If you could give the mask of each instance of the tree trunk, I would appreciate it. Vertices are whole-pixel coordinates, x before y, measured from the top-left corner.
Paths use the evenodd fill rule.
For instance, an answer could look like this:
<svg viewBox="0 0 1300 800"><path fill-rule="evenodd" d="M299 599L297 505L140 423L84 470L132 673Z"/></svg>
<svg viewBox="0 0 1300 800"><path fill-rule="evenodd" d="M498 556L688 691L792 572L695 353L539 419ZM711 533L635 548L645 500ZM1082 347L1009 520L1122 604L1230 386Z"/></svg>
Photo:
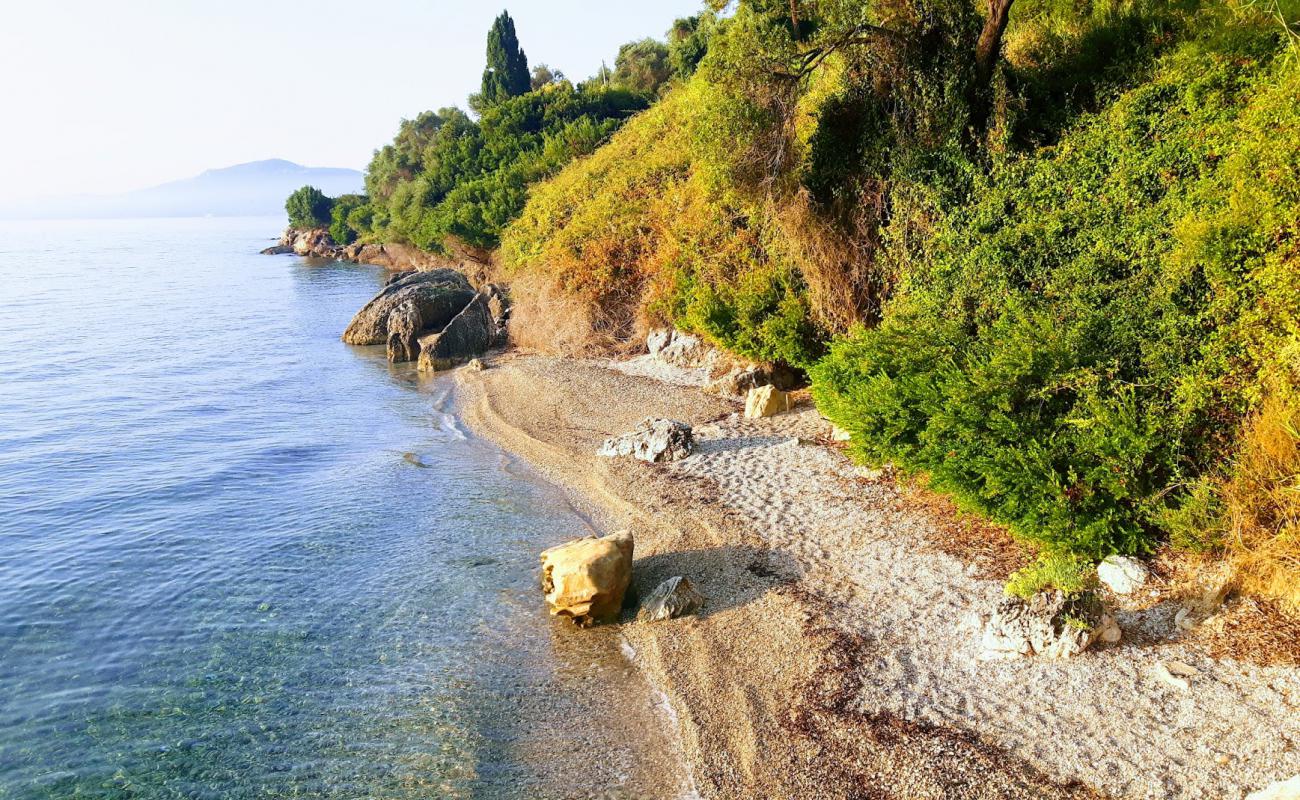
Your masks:
<svg viewBox="0 0 1300 800"><path fill-rule="evenodd" d="M1013 0L988 0L989 13L976 47L976 74L978 85L978 91L984 92L989 85L1000 51L1003 34L1008 23L1009 13Z"/></svg>

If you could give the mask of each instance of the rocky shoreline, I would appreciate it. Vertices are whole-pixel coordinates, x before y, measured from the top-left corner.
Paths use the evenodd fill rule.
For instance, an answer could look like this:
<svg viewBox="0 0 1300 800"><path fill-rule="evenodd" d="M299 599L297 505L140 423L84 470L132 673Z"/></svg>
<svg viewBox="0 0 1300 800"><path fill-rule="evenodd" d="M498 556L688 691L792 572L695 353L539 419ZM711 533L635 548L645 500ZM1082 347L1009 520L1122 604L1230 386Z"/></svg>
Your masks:
<svg viewBox="0 0 1300 800"><path fill-rule="evenodd" d="M411 245L398 243L367 243L357 242L346 245L338 245L325 228L300 229L288 227L276 244L261 251L263 255L294 255L372 265L395 271L424 271L446 268L458 269L472 280L482 279L490 262L490 254L466 248L452 256L443 256L425 251Z"/></svg>

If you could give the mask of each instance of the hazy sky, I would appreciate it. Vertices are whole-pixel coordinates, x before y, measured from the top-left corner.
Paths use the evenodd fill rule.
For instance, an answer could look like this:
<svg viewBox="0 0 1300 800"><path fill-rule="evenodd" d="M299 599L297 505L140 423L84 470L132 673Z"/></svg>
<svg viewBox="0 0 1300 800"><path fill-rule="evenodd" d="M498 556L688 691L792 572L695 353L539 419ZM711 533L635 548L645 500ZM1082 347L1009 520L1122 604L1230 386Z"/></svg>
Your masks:
<svg viewBox="0 0 1300 800"><path fill-rule="evenodd" d="M207 168L269 158L284 158L311 166L364 167L374 149L391 138L400 119L430 108L465 103L465 95L477 89L484 64L485 34L504 1L432 0L165 0L11 0L0 10L0 97L5 111L0 130L0 201L36 195L127 190L195 174ZM619 43L646 36L662 37L674 18L696 12L701 0L510 0L503 5L511 12L530 65L543 61L574 79L589 77L604 60L612 66Z"/></svg>

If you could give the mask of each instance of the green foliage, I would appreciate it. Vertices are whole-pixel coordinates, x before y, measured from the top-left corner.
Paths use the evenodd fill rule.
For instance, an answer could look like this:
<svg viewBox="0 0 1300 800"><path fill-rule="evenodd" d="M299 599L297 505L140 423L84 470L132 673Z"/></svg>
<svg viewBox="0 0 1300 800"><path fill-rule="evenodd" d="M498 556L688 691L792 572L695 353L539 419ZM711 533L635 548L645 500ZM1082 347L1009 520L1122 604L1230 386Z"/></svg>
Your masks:
<svg viewBox="0 0 1300 800"><path fill-rule="evenodd" d="M359 234L367 232L370 209L367 196L354 194L344 194L335 199L331 211L331 219L329 230L331 237L337 244L346 245L356 240Z"/></svg>
<svg viewBox="0 0 1300 800"><path fill-rule="evenodd" d="M564 74L560 71L551 69L548 65L539 63L532 68L530 82L530 86L531 90L535 91L547 85L565 80Z"/></svg>
<svg viewBox="0 0 1300 800"><path fill-rule="evenodd" d="M1095 569L1092 561L1067 553L1049 552L1041 555L1032 563L1013 574L1004 588L1006 595L1028 599L1041 591L1058 590L1067 595L1078 595L1094 586ZM1089 627L1084 621L1082 627Z"/></svg>
<svg viewBox="0 0 1300 800"><path fill-rule="evenodd" d="M881 326L850 333L813 372L815 398L823 412L852 433L859 454L931 473L936 484L1049 548L1095 557L1150 550L1186 502L1204 502L1186 489L1228 454L1239 421L1295 321L1296 291L1274 280L1289 256L1279 249L1300 214L1300 196L1291 173L1300 155L1297 74L1278 58L1278 35L1235 19L1229 26L1206 12L1202 34L1156 60L1151 77L1063 135L1057 145L1007 162L975 186L971 203L952 208L907 275Z"/></svg>
<svg viewBox="0 0 1300 800"><path fill-rule="evenodd" d="M530 90L530 76L526 56L519 44L513 20L506 11L495 19L487 38L487 65L482 78L480 101L484 109L510 98L522 95Z"/></svg>
<svg viewBox="0 0 1300 800"><path fill-rule="evenodd" d="M692 75L708 50L709 41L718 24L716 16L708 11L701 14L675 20L668 34L668 54L669 66L673 75L685 79Z"/></svg>
<svg viewBox="0 0 1300 800"><path fill-rule="evenodd" d="M669 48L663 43L650 38L622 44L616 58L613 79L614 84L630 91L654 95L672 74L669 57Z"/></svg>
<svg viewBox="0 0 1300 800"><path fill-rule="evenodd" d="M330 223L333 201L318 189L311 186L303 186L288 197L285 206L290 226L297 228L309 228L326 226Z"/></svg>

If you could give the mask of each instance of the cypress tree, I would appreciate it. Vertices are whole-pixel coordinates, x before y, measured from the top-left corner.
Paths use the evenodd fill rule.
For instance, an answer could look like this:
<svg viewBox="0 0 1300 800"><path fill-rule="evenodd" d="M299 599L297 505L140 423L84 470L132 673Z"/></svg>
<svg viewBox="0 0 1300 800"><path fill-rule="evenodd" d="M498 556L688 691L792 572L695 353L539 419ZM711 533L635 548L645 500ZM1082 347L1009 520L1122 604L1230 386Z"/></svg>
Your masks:
<svg viewBox="0 0 1300 800"><path fill-rule="evenodd" d="M513 21L506 10L495 20L487 38L487 66L483 74L481 95L485 106L491 106L507 98L523 94L530 90L530 78L526 56L519 46Z"/></svg>

